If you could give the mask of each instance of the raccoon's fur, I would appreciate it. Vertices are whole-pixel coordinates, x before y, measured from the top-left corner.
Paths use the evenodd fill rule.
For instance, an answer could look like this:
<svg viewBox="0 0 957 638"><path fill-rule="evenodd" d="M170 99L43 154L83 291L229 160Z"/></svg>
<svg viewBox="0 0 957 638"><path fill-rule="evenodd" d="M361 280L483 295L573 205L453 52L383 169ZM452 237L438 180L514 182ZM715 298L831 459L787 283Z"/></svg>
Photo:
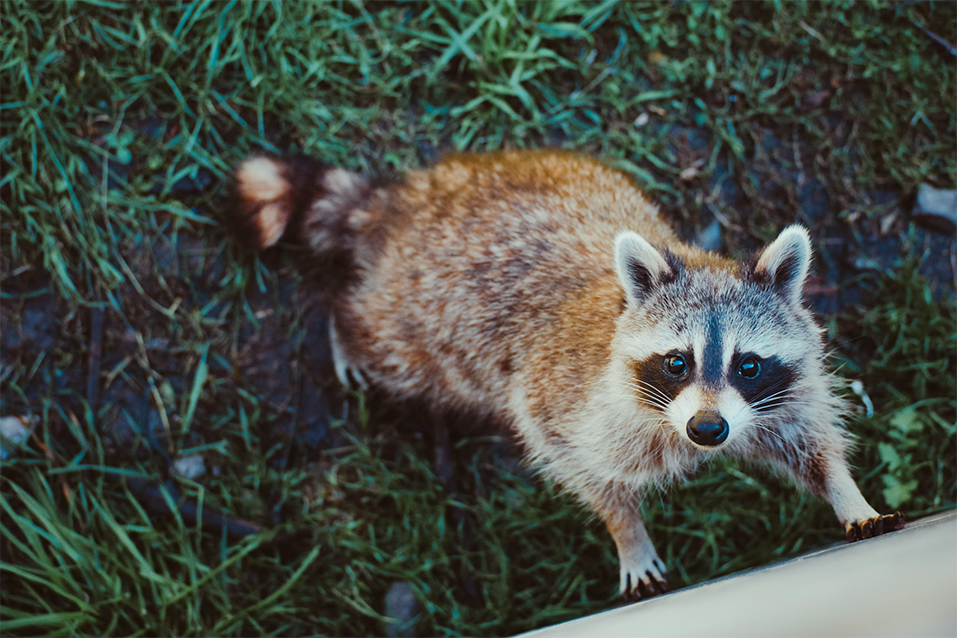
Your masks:
<svg viewBox="0 0 957 638"><path fill-rule="evenodd" d="M420 400L442 411L478 412L507 424L519 435L534 466L578 496L604 519L620 553L620 591L629 598L652 594L666 586L666 574L639 517L639 499L646 488L685 478L714 453L768 462L832 505L851 541L904 525L899 513L883 518L861 496L844 461L849 441L840 426L842 407L824 365L822 332L801 299L812 253L806 230L791 225L752 261L738 263L681 243L652 205L625 175L594 160L568 153L544 151L453 156L392 186L375 187L359 175L299 158L252 158L237 173L236 227L254 247L264 248L295 232L328 267L321 275L330 293L331 327L337 372L344 383L372 384L399 399Z"/></svg>

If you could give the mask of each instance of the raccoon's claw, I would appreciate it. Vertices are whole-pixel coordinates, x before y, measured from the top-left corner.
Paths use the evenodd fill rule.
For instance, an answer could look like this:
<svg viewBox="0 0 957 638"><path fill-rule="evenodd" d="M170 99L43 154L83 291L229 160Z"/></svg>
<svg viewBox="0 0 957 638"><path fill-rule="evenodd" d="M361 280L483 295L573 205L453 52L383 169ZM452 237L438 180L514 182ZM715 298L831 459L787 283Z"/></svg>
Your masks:
<svg viewBox="0 0 957 638"><path fill-rule="evenodd" d="M898 511L893 514L887 515L881 515L860 521L854 521L846 526L846 538L848 542L853 542L866 539L889 532L898 530L904 528L904 518L902 513Z"/></svg>
<svg viewBox="0 0 957 638"><path fill-rule="evenodd" d="M662 561L656 557L649 568L639 576L629 572L625 578L624 586L620 597L627 602L636 602L669 591L667 580L667 571Z"/></svg>

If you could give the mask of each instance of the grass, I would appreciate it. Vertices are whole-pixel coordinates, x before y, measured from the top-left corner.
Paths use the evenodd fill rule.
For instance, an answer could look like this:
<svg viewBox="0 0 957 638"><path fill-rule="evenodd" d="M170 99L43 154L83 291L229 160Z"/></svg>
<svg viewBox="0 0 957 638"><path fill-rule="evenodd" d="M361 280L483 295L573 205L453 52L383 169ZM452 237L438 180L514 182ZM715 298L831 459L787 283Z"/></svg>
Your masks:
<svg viewBox="0 0 957 638"><path fill-rule="evenodd" d="M465 439L455 451L463 488L453 497L438 485L414 416L401 417L330 387L331 433L319 450L287 450L283 431L311 410L289 392L310 376L329 386L309 364L315 315L287 252L258 259L226 240L221 223L230 169L251 150L300 150L361 171L394 172L425 164L446 151L553 145L596 154L634 175L687 234L719 218L727 251L754 249L797 216L820 236L837 226L865 236L888 217L880 192L905 200L923 182L952 189L957 181L953 58L914 23L957 42L954 5L936 2L815 4L550 2L322 3L185 2L135 5L65 1L8 3L0 19L0 203L3 336L0 413L39 415L35 436L4 465L0 479L0 629L7 635L128 635L380 634L382 601L393 581L409 582L422 606L417 631L422 634L504 635L607 609L614 604L617 558L606 532L567 498L517 468L495 439ZM873 417L853 416L849 427L862 441L854 458L863 492L879 510L900 508L913 519L956 503L955 301L925 280L917 236L901 215L884 234L906 236L904 257L853 277L863 303L824 317L844 376L861 380L877 407ZM646 502L649 530L677 585L692 584L840 540L829 508L752 467L716 463L689 484ZM239 541L177 516L160 516L132 491L128 478L166 479L172 458L202 453L208 473L173 484L197 503L263 524L264 532ZM106 316L100 401L91 406L85 383L93 311ZM826 193L826 205L809 205L807 183Z"/></svg>

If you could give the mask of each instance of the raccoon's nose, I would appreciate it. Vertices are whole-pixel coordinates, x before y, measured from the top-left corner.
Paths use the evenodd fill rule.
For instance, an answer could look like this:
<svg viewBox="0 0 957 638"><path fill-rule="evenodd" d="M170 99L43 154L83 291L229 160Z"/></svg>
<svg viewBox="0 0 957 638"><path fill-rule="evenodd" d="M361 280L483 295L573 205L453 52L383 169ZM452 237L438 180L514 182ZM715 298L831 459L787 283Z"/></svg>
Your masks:
<svg viewBox="0 0 957 638"><path fill-rule="evenodd" d="M690 419L687 426L687 433L694 443L704 446L718 446L728 438L729 428L727 421L715 412L701 411Z"/></svg>

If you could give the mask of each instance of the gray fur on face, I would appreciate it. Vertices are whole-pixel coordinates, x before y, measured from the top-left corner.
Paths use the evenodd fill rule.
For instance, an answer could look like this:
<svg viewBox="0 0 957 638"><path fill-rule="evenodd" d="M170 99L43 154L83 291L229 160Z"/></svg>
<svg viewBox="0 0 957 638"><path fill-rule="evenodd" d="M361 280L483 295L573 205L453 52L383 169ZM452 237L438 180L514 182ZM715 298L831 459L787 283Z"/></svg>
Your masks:
<svg viewBox="0 0 957 638"><path fill-rule="evenodd" d="M731 338L735 344L748 337L761 336L764 341L780 344L780 352L793 352L796 356L792 361L796 363L799 359L823 351L819 331L806 308L793 306L767 286L743 280L729 273L708 270L682 270L674 283L658 288L638 312L643 322L664 323L677 335L691 343L696 336L706 336L706 341Z"/></svg>

